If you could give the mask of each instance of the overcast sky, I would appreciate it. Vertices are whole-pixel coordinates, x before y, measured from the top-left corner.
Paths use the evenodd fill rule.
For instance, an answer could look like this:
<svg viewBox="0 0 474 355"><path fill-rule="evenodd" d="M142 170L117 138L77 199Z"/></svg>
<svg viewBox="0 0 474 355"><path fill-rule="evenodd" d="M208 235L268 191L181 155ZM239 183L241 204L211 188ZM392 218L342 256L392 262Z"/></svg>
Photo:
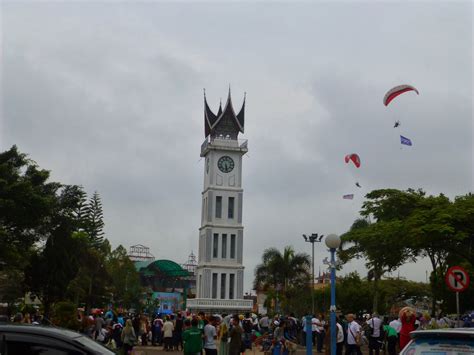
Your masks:
<svg viewBox="0 0 474 355"><path fill-rule="evenodd" d="M216 112L220 98L225 99L231 83L234 108L239 111L245 91L247 95L245 134L240 137L249 140L249 152L244 161L244 240L245 292L251 289L254 269L265 248L292 245L297 251L310 253L310 245L303 242L301 233L344 233L356 219L365 193L377 188L423 188L430 193L454 196L473 191L472 60L472 6L470 2L384 2L250 3L72 2L1 2L1 67L2 101L0 147L2 151L15 144L43 168L51 170L54 181L82 185L89 194L98 191L103 201L107 237L115 248L119 243L127 247L139 243L149 246L156 257L185 262L190 251L197 253L204 163L199 156L204 134L202 91L205 87L209 103ZM387 89L404 83L415 85L421 94L408 93L396 99L387 109L381 102ZM399 275L424 282L427 262L402 267ZM359 153L363 166L358 170L343 163L345 153ZM328 253L323 245L316 245L316 271ZM357 270L364 276L366 272L362 261L345 266L342 273ZM414 146L401 148L399 134L411 138ZM347 193L356 193L353 201L341 199ZM398 130L391 127L397 118L402 124ZM356 189L354 181L359 181L364 188Z"/></svg>

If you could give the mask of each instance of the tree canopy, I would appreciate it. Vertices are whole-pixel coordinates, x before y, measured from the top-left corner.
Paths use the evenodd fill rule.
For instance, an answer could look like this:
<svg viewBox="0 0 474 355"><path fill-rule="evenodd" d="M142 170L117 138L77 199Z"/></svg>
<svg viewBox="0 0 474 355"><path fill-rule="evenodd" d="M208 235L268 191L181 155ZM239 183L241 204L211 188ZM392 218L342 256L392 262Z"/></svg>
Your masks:
<svg viewBox="0 0 474 355"><path fill-rule="evenodd" d="M14 146L0 155L0 301L12 305L28 292L40 298L47 314L57 302L70 301L77 305L105 305L116 299L123 305L130 306L139 299L142 292L137 272L122 245L112 252L103 230L104 226L102 206L100 196L96 191L88 201L87 195L82 187L77 185L68 185L50 181L50 173L46 170L40 169L36 163ZM124 282L119 278L126 274L125 289Z"/></svg>
<svg viewBox="0 0 474 355"><path fill-rule="evenodd" d="M299 292L302 289L307 288L310 280L310 271L311 261L310 256L304 253L296 253L291 246L286 246L282 252L275 248L270 248L265 250L262 256L262 263L258 265L255 269L254 289L267 291L270 300L274 300L277 304L281 303L284 308L288 308L289 304L290 296L296 288Z"/></svg>
<svg viewBox="0 0 474 355"><path fill-rule="evenodd" d="M374 290L373 309L377 311L379 296L377 289L378 282L386 272L392 272L405 263L425 257L429 259L432 267L431 277L432 295L432 309L435 309L436 302L445 287L443 281L447 269L453 262L465 264L472 270L474 260L472 248L474 232L474 196L470 194L458 197L452 201L443 194L436 196L427 196L424 191L411 189L404 191L393 189L383 189L373 191L366 195L367 200L363 204L360 214L362 218L356 220L348 232L342 235L343 246L339 253L339 257L346 262L352 258L365 258L367 267L369 271L369 279L374 281L373 286Z"/></svg>

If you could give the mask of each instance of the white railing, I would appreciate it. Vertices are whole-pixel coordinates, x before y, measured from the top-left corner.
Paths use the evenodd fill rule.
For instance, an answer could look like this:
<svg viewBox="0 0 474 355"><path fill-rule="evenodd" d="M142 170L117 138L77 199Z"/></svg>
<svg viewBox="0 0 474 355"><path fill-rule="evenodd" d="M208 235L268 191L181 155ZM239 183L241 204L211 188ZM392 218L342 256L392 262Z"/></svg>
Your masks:
<svg viewBox="0 0 474 355"><path fill-rule="evenodd" d="M251 310L253 307L253 300L236 300L214 299L187 299L187 307L191 309L239 309L244 310L246 309Z"/></svg>

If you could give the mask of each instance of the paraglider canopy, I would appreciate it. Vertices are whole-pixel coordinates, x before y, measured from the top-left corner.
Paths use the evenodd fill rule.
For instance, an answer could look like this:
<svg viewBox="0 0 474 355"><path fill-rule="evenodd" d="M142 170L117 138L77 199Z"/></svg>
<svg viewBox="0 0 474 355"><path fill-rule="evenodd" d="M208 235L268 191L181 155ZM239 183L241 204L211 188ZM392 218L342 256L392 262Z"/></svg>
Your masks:
<svg viewBox="0 0 474 355"><path fill-rule="evenodd" d="M352 161L357 168L359 168L361 164L361 163L360 159L358 155L353 153L354 154L349 154L345 156L345 162L348 163L350 162L348 161Z"/></svg>
<svg viewBox="0 0 474 355"><path fill-rule="evenodd" d="M406 92L413 91L419 94L418 90L414 87L410 85L401 85L395 87L391 89L386 93L384 97L383 102L385 106L388 106L390 102L398 96Z"/></svg>

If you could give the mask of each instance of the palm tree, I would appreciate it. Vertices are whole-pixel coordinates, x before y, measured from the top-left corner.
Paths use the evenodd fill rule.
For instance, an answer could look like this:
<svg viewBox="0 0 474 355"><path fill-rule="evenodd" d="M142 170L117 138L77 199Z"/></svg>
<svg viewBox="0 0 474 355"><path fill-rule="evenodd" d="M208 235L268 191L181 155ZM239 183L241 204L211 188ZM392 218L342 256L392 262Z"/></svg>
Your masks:
<svg viewBox="0 0 474 355"><path fill-rule="evenodd" d="M282 254L277 248L270 248L265 250L262 256L262 263L258 265L255 270L254 289L265 291L270 291L269 295L275 294L276 289L285 299L289 290L296 287L305 287L310 279L310 272L311 260L309 255L304 253L295 253L294 249L290 246L286 246Z"/></svg>

